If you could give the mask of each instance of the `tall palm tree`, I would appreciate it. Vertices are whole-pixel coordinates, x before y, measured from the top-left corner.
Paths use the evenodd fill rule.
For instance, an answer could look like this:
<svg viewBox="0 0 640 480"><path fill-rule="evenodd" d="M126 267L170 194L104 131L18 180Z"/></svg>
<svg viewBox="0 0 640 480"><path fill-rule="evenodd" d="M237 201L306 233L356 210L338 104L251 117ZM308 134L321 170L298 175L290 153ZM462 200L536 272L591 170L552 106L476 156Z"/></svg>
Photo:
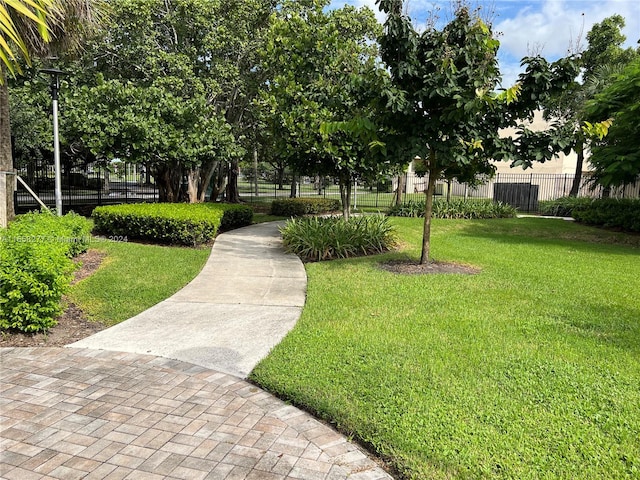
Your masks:
<svg viewBox="0 0 640 480"><path fill-rule="evenodd" d="M14 172L11 150L7 74L15 75L20 72L19 59L29 62L31 56L45 57L53 53L64 51L69 52L78 49L87 32L100 25L106 8L103 0L0 0L0 227L5 226L14 215L13 195L15 188L14 176L5 172Z"/></svg>

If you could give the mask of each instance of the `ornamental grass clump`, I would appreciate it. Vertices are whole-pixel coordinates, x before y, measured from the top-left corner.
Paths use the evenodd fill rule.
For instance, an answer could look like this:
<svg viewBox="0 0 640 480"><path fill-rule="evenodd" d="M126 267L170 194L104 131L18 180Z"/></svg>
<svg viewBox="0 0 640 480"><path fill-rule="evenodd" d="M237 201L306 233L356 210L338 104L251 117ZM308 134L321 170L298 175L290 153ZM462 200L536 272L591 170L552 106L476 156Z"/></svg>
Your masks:
<svg viewBox="0 0 640 480"><path fill-rule="evenodd" d="M433 202L433 218L446 219L481 219L504 218L512 218L516 216L517 210L513 207L507 204L500 202L495 202L484 200L475 200L453 199L448 201L439 199ZM390 208L388 216L411 217L423 217L425 209L425 200L419 201L408 201Z"/></svg>
<svg viewBox="0 0 640 480"><path fill-rule="evenodd" d="M291 219L280 229L285 247L290 252L299 255L303 260L312 261L319 261L381 253L393 247L396 243L394 227L390 224L387 218L381 215L354 217L346 221L341 217L333 217L323 218L315 217Z"/></svg>

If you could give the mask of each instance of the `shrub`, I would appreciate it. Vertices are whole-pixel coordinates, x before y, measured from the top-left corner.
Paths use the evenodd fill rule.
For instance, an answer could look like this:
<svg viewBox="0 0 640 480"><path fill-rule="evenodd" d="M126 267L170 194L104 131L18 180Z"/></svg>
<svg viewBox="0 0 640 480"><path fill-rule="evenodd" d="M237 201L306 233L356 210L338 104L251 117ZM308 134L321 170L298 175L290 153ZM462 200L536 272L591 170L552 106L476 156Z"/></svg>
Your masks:
<svg viewBox="0 0 640 480"><path fill-rule="evenodd" d="M502 218L511 218L516 216L517 210L513 207L507 204L500 202L495 202L484 200L473 200L453 199L449 201L437 199L433 203L433 218L450 219L479 219ZM391 207L389 211L388 215L392 216L413 217L424 217L425 201L421 201L407 201L400 205Z"/></svg>
<svg viewBox="0 0 640 480"><path fill-rule="evenodd" d="M229 230L240 227L250 225L253 220L253 216L254 210L250 207L245 205L229 204L222 204L224 211L220 227L221 230Z"/></svg>
<svg viewBox="0 0 640 480"><path fill-rule="evenodd" d="M271 215L294 217L310 214L315 214L326 213L341 210L341 203L335 199L331 199L311 197L304 197L302 198L291 198L274 200L271 205Z"/></svg>
<svg viewBox="0 0 640 480"><path fill-rule="evenodd" d="M576 207L573 210L572 215L575 220L582 223L610 228L618 228L625 231L634 232L640 232L640 199L598 199L591 201L587 204Z"/></svg>
<svg viewBox="0 0 640 480"><path fill-rule="evenodd" d="M395 230L389 223L387 218L381 215L372 215L351 218L348 222L341 217L322 218L314 217L291 219L280 229L285 247L290 252L295 253L306 260L317 261L371 254L384 252L395 244Z"/></svg>
<svg viewBox="0 0 640 480"><path fill-rule="evenodd" d="M56 217L48 213L30 213L20 217L10 225L8 229L1 234L0 243L0 328L31 332L46 331L57 323L55 318L62 312L61 299L69 287L74 267L71 257L86 250L90 241L91 222L77 215L71 213L63 217Z"/></svg>
<svg viewBox="0 0 640 480"><path fill-rule="evenodd" d="M189 245L193 246L208 242L214 238L220 227L228 229L250 224L252 219L253 212L249 206L208 203L192 204L158 204L131 204L97 207L92 214L97 231L110 235L135 238L164 243Z"/></svg>
<svg viewBox="0 0 640 480"><path fill-rule="evenodd" d="M573 217L573 212L575 208L581 208L590 205L594 200L590 198L565 197L550 201L542 201L539 203L540 209L540 213L544 215L564 217Z"/></svg>
<svg viewBox="0 0 640 480"><path fill-rule="evenodd" d="M423 199L422 201L408 200L399 205L394 205L389 209L388 214L389 216L408 217L423 217L425 210L425 202Z"/></svg>

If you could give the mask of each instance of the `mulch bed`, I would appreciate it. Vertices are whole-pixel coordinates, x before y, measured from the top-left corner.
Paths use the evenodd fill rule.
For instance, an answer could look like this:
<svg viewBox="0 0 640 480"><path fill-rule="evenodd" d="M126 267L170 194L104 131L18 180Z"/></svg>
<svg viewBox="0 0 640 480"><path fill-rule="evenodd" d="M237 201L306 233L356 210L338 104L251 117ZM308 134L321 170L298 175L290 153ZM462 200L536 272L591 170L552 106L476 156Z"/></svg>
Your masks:
<svg viewBox="0 0 640 480"><path fill-rule="evenodd" d="M393 273L405 275L417 275L440 274L460 274L471 275L479 273L480 269L472 266L446 262L431 262L427 264L420 264L414 261L395 260L379 264L379 268Z"/></svg>

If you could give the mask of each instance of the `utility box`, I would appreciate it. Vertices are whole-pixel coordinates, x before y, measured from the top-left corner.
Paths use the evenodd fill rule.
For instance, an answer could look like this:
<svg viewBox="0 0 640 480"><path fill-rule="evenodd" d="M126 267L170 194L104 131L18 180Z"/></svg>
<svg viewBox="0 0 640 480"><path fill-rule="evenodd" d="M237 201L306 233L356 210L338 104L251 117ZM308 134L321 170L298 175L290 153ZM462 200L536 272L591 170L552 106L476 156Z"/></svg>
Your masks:
<svg viewBox="0 0 640 480"><path fill-rule="evenodd" d="M522 212L538 212L538 204L539 186L528 183L494 183L494 201L499 201L517 208Z"/></svg>

